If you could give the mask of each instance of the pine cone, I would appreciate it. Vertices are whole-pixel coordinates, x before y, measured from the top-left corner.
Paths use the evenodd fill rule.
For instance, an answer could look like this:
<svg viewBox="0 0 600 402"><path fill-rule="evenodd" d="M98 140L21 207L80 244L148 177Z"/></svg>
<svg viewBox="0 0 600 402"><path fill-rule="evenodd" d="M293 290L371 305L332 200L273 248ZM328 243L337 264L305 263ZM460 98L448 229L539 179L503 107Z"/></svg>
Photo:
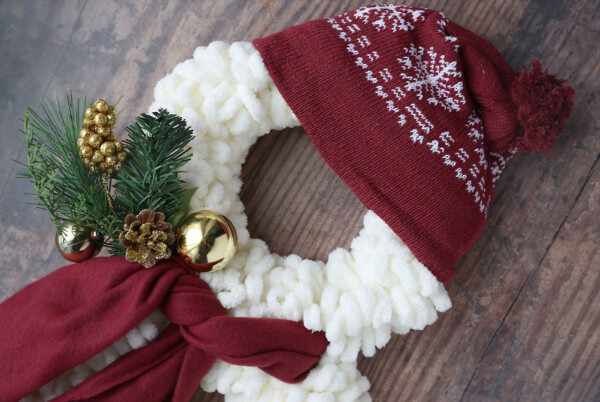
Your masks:
<svg viewBox="0 0 600 402"><path fill-rule="evenodd" d="M119 237L119 241L126 249L126 259L130 262L137 262L141 264L146 268L150 268L156 264L157 260L166 259L171 256L171 251L168 247L173 244L175 240L175 236L172 230L172 224L165 221L165 214L148 209L144 209L137 216L132 214L127 215L125 219L124 230Z"/></svg>

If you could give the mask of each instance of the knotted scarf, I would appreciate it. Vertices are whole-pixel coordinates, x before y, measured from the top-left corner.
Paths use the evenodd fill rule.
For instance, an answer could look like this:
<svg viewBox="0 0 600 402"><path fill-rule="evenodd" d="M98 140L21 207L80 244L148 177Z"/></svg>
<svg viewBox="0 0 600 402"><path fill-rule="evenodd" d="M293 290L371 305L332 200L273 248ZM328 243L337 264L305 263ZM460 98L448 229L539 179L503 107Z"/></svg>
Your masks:
<svg viewBox="0 0 600 402"><path fill-rule="evenodd" d="M255 366L283 381L293 383L303 380L318 361L327 346L324 333L308 331L301 323L287 320L230 317L204 280L187 271L184 263L174 257L147 270L139 264L128 263L123 257L99 257L77 264L65 266L27 286L0 305L0 399L4 401L17 400L33 392L54 378L101 352L122 337L158 307L171 322L155 342L122 356L107 367L56 399L56 401L107 400L160 400L189 401L203 377L218 358L236 365Z"/></svg>

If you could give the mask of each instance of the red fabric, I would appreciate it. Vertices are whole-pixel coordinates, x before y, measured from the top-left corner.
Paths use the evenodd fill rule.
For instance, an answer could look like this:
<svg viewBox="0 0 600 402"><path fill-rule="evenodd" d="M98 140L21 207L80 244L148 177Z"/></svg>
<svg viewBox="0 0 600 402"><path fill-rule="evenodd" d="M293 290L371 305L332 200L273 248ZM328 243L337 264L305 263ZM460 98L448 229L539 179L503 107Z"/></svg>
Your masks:
<svg viewBox="0 0 600 402"><path fill-rule="evenodd" d="M572 87L564 85L565 80L559 79L546 71L542 71L541 62L534 60L532 70L520 74L511 87L512 98L517 106L517 116L520 128L515 142L520 150L533 152L543 150L548 154L574 107L572 99L576 93Z"/></svg>
<svg viewBox="0 0 600 402"><path fill-rule="evenodd" d="M565 124L573 109L574 88L563 84L567 81L542 71L541 64L538 60L534 60L532 70L518 74L513 71L493 45L484 39L454 23L448 21L447 32L460 40L462 51L461 60L466 81L471 97L479 107L483 122L486 143L492 152L504 152L516 147L523 152L549 151Z"/></svg>
<svg viewBox="0 0 600 402"><path fill-rule="evenodd" d="M119 257L93 258L83 263L66 266L29 285L0 305L0 316L4 322L0 329L0 393L2 401L15 401L33 392L49 381L102 351L119 339L158 307L172 322L155 342L122 356L106 368L58 398L57 401L104 400L162 400L189 401L201 380L217 358L233 364L255 366L284 382L300 382L317 363L327 344L324 333L308 331L301 323L285 320L229 317L206 283L198 277L187 272L184 264L173 258L148 269Z"/></svg>
<svg viewBox="0 0 600 402"><path fill-rule="evenodd" d="M518 145L516 135L520 131L516 105L511 97L511 86L518 76L489 42L447 20L442 13L421 8L390 5L377 5L364 7L327 20L312 21L252 42L263 58L271 78L325 160L367 206L381 217L407 245L416 257L443 283L448 283L455 274L455 263L473 244L484 226L487 209L493 197L493 186ZM538 125L543 131L560 131L565 118Z"/></svg>

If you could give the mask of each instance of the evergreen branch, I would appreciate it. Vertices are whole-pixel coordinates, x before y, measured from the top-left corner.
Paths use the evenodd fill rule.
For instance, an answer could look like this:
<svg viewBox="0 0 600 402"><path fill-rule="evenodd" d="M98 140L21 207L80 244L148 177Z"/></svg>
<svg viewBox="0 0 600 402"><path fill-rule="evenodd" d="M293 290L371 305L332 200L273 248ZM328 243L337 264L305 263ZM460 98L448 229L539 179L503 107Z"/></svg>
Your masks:
<svg viewBox="0 0 600 402"><path fill-rule="evenodd" d="M163 212L168 218L179 210L184 192L183 181L178 177L181 167L191 159L189 144L193 138L193 131L182 118L162 109L152 115L143 114L136 118L136 122L126 127L130 137L123 141L128 156L121 166L118 173L118 179L115 185L117 195L116 204L127 213L137 214L144 209L150 209Z"/></svg>
<svg viewBox="0 0 600 402"><path fill-rule="evenodd" d="M70 221L75 225L97 230L108 236L115 235L115 227L112 221L107 201L101 186L101 177L89 171L78 154L76 143L86 100L74 102L72 95L66 96L62 105L55 93L53 102L42 102L43 114L39 114L28 107L25 113L24 124L25 142L27 158L26 169L17 176L28 178L32 181L36 189L37 205L49 212L51 219L59 231L65 221Z"/></svg>

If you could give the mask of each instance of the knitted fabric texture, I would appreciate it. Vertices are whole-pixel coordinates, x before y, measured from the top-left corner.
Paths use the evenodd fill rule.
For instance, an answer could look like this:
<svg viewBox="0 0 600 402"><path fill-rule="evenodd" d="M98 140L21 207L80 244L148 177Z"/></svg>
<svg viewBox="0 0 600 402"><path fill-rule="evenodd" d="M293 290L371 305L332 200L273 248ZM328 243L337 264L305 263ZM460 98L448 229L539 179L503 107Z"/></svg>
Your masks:
<svg viewBox="0 0 600 402"><path fill-rule="evenodd" d="M517 80L518 76L490 43L446 19L442 13L427 9L390 5L366 6L333 18L312 21L252 42L261 54L275 84L325 160L367 206L383 219L408 246L417 258L443 283L448 283L455 274L455 263L473 244L484 226L487 209L493 197L493 185L518 147L532 151L549 149L572 109L573 88L562 86L563 81L534 69L532 78ZM510 94L516 79L518 87Z"/></svg>

